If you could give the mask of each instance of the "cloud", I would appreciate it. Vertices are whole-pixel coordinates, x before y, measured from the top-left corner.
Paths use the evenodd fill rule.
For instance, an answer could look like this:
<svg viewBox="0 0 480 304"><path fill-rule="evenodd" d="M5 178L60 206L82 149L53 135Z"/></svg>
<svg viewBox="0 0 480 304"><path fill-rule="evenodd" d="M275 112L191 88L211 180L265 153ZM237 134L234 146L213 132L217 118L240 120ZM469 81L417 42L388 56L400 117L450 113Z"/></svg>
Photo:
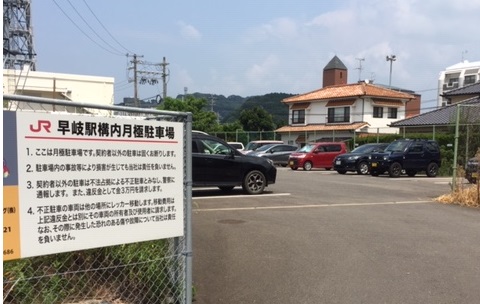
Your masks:
<svg viewBox="0 0 480 304"><path fill-rule="evenodd" d="M294 38L297 36L297 26L295 22L291 19L287 18L280 18L272 21L271 23L262 25L262 29L266 35L280 39L284 40Z"/></svg>
<svg viewBox="0 0 480 304"><path fill-rule="evenodd" d="M330 29L335 29L341 27L349 26L355 23L355 12L351 10L336 10L338 11L333 11L322 14L316 17L311 21L306 23L307 26L322 27Z"/></svg>
<svg viewBox="0 0 480 304"><path fill-rule="evenodd" d="M257 27L249 29L246 34L244 38L244 42L248 44L253 44L257 43L271 40L275 40L279 41L286 42L290 41L298 36L298 27L296 23L293 19L289 18L278 18L266 23L264 23Z"/></svg>
<svg viewBox="0 0 480 304"><path fill-rule="evenodd" d="M201 39L202 37L201 33L193 26L185 23L181 21L177 23L180 27L180 32L181 36L187 39L191 40L195 40L197 41Z"/></svg>
<svg viewBox="0 0 480 304"><path fill-rule="evenodd" d="M266 82L270 81L272 75L272 71L279 66L280 61L277 56L272 54L272 55L267 56L263 62L259 64L255 64L247 71L246 76L249 82L253 84L260 85L264 84Z"/></svg>

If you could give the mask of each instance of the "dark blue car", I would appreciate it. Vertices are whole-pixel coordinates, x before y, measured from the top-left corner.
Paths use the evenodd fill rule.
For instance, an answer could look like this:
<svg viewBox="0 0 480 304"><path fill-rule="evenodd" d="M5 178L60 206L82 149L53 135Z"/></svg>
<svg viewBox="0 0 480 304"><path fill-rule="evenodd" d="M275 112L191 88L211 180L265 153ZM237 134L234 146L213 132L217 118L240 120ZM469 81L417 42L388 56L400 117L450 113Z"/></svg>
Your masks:
<svg viewBox="0 0 480 304"><path fill-rule="evenodd" d="M349 153L338 155L334 160L333 167L338 173L343 174L349 171L356 172L361 175L365 175L369 173L369 156L373 153L378 152L382 152L390 144L386 143L369 143L360 146L356 148Z"/></svg>
<svg viewBox="0 0 480 304"><path fill-rule="evenodd" d="M413 139L401 139L393 142L385 149L384 153L373 153L370 157L370 175L377 176L381 174L388 173L390 177L398 177L404 172L411 177L415 176L419 172L424 171L428 177L435 177L438 173L439 168L441 164L441 158L440 149L438 144L435 140Z"/></svg>

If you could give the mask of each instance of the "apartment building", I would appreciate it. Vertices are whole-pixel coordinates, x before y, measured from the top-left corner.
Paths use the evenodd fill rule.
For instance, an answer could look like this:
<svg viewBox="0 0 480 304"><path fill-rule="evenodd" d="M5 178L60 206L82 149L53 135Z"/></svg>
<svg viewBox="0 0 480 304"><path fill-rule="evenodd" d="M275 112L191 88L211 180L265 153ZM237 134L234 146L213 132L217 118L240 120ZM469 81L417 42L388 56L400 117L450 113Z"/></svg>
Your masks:
<svg viewBox="0 0 480 304"><path fill-rule="evenodd" d="M443 71L440 74L438 81L438 107L449 105L451 101L443 95L449 91L463 87L480 81L480 61L470 62L464 59L464 61L448 67Z"/></svg>

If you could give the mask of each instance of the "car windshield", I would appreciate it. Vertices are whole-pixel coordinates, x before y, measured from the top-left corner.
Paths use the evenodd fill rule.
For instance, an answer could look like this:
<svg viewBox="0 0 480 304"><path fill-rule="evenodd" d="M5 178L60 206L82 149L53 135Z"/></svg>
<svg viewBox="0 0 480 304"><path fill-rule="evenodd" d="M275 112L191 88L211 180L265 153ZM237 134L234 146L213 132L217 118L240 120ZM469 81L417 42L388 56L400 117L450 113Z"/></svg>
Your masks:
<svg viewBox="0 0 480 304"><path fill-rule="evenodd" d="M256 149L255 151L258 152L266 151L271 148L271 147L275 145L276 144L269 144L262 146Z"/></svg>
<svg viewBox="0 0 480 304"><path fill-rule="evenodd" d="M379 146L373 145L362 145L352 150L351 153L359 153L357 154L369 153L373 151L374 149L378 147Z"/></svg>
<svg viewBox="0 0 480 304"><path fill-rule="evenodd" d="M388 152L403 152L407 147L409 143L408 141L396 141L389 144L389 146L383 151Z"/></svg>
<svg viewBox="0 0 480 304"><path fill-rule="evenodd" d="M306 153L310 152L314 149L315 145L308 144L304 146L297 151L297 152L301 152Z"/></svg>

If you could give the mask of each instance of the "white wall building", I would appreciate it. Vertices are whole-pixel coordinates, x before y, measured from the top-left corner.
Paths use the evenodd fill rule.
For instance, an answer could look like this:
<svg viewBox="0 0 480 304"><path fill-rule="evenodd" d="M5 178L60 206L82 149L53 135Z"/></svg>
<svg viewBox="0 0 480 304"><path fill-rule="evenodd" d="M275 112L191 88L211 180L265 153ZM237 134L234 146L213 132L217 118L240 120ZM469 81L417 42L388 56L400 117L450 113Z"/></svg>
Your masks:
<svg viewBox="0 0 480 304"><path fill-rule="evenodd" d="M438 82L438 107L448 105L449 103L447 99L441 96L445 92L462 87L466 85L472 84L480 81L480 61L473 62L469 62L465 59L464 61L448 67L443 71L440 74Z"/></svg>
<svg viewBox="0 0 480 304"><path fill-rule="evenodd" d="M396 91L364 82L354 84L330 86L311 92L287 98L281 101L289 106L289 125L280 128L275 131L282 135L282 141L291 144L302 144L314 141L334 141L350 139L355 136L368 136L368 134L390 134L398 133L398 129L388 127L392 122L406 118L406 104L416 97L410 94Z"/></svg>
<svg viewBox="0 0 480 304"><path fill-rule="evenodd" d="M21 95L65 100L77 102L89 103L103 105L113 105L114 101L114 77L104 77L83 75L65 74L23 70L3 69L3 94L16 95ZM25 103L11 102L8 106L10 110L21 109L31 110L42 109L48 111L78 112L78 108L72 107L62 107L43 104ZM89 109L85 109L86 112L95 113L103 112L101 110Z"/></svg>

